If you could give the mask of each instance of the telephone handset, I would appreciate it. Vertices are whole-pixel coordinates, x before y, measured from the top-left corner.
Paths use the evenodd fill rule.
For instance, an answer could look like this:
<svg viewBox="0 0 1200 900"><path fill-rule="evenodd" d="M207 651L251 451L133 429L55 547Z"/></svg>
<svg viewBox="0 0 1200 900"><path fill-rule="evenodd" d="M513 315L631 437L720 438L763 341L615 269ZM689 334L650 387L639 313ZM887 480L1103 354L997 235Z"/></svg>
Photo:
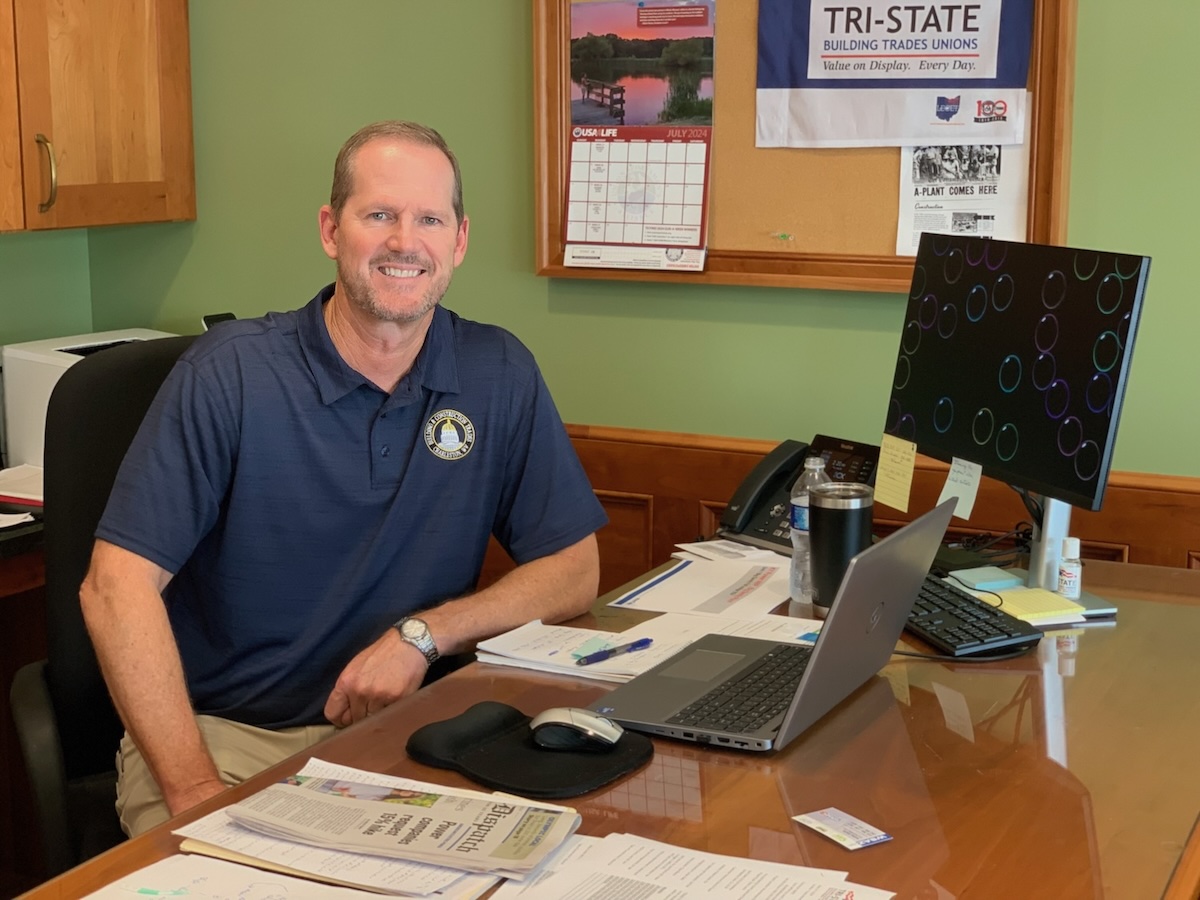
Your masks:
<svg viewBox="0 0 1200 900"><path fill-rule="evenodd" d="M785 440L760 461L734 493L719 524L718 536L724 537L786 553L791 551L789 514L791 488L799 474L807 457L816 455L825 459L827 472L833 480L873 484L879 455L879 447L817 434L810 444L794 440Z"/></svg>

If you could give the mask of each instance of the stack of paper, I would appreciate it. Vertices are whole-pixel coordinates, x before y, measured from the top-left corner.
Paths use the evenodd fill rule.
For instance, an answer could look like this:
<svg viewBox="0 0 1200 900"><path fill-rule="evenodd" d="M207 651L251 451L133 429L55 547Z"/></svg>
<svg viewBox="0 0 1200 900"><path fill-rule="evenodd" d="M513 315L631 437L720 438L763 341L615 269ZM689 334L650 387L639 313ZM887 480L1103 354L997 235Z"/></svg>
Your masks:
<svg viewBox="0 0 1200 900"><path fill-rule="evenodd" d="M756 618L771 612L789 599L789 561L771 552L771 559L733 560L709 560L698 558L681 560L669 569L616 599L609 605L663 612L699 612L742 618Z"/></svg>
<svg viewBox="0 0 1200 900"><path fill-rule="evenodd" d="M772 565L779 565L781 556L771 550L754 547L731 540L716 539L708 541L674 544L679 550L671 555L679 560L700 559L711 561L748 561L765 562ZM784 562L789 561L784 557Z"/></svg>
<svg viewBox="0 0 1200 900"><path fill-rule="evenodd" d="M482 797L431 784L419 789L390 787L342 779L300 777L274 784L225 809L234 822L267 835L325 848L427 863L481 873L521 878L536 868L581 824L576 810L499 795Z"/></svg>
<svg viewBox="0 0 1200 900"><path fill-rule="evenodd" d="M337 885L360 887L379 893L412 896L434 896L451 900L470 900L480 895L500 879L495 874L472 874L458 868L325 848L263 834L238 824L222 809L179 828L174 833L182 836L181 850L246 864L261 869L309 878ZM445 789L418 781L379 774L311 759L298 776L331 779L342 779L412 792L432 792ZM456 790L456 794L482 799L495 798L491 793ZM301 892L293 896L309 896Z"/></svg>
<svg viewBox="0 0 1200 900"><path fill-rule="evenodd" d="M379 895L351 888L318 884L281 874L266 876L258 869L221 860L189 855L174 855L137 870L86 896L83 900L128 900L132 897L177 897L212 898L293 897L308 900L360 900Z"/></svg>
<svg viewBox="0 0 1200 900"><path fill-rule="evenodd" d="M0 502L4 502L30 506L43 506L43 468L31 465L21 465L16 467L0 470Z"/></svg>
<svg viewBox="0 0 1200 900"><path fill-rule="evenodd" d="M621 683L648 670L706 634L716 633L755 637L789 643L814 643L821 624L818 620L766 615L753 619L740 619L708 614L666 613L620 633L561 626L549 626L536 621L480 643L477 649L477 660L485 663L567 674L590 679ZM576 660L588 654L646 638L652 642L647 649L620 654L602 662L578 666Z"/></svg>
<svg viewBox="0 0 1200 900"><path fill-rule="evenodd" d="M496 900L605 900L634 897L650 900L673 900L684 897L694 900L758 900L765 897L818 898L828 900L888 900L894 893L846 881L848 873L723 855L683 848L631 835L612 833L602 839L576 836L534 876L519 884L506 882L493 895Z"/></svg>

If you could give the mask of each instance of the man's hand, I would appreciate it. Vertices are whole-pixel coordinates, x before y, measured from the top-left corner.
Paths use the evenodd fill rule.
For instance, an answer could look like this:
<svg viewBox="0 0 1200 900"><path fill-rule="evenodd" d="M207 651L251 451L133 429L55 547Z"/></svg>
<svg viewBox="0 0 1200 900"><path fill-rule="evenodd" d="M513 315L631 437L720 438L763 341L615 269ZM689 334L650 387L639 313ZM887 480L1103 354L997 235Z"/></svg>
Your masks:
<svg viewBox="0 0 1200 900"><path fill-rule="evenodd" d="M226 790L228 786L218 779L210 779L192 785L185 789L164 797L171 816L177 815Z"/></svg>
<svg viewBox="0 0 1200 900"><path fill-rule="evenodd" d="M538 619L548 624L562 621L587 611L596 595L599 572L599 560L595 535L589 535L572 546L520 565L483 590L418 611L435 637L441 656L472 651L478 641ZM424 655L414 646L404 641L393 627L353 659L340 674L323 711L328 721L342 728L410 694L421 686L428 668Z"/></svg>
<svg viewBox="0 0 1200 900"><path fill-rule="evenodd" d="M353 658L341 672L325 706L324 715L334 726L345 727L416 691L422 684L428 665L423 654L415 647L402 640L396 630L390 627L384 635Z"/></svg>

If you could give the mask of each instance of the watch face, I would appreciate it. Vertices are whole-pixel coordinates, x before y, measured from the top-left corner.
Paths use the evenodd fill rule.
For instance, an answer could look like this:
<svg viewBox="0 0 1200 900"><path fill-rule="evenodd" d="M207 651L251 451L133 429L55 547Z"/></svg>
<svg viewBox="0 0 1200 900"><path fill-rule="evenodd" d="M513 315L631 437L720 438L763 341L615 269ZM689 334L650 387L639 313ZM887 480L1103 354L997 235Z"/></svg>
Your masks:
<svg viewBox="0 0 1200 900"><path fill-rule="evenodd" d="M427 628L424 622L418 619L410 619L404 621L401 627L401 631L405 637L416 640L424 637L427 633Z"/></svg>

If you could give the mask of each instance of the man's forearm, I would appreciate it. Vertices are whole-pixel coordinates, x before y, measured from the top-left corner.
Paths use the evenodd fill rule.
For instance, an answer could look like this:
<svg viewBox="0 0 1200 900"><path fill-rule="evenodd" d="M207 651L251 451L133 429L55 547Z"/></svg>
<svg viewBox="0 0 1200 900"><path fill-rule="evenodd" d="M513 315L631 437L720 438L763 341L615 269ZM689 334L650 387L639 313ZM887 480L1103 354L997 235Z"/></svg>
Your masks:
<svg viewBox="0 0 1200 900"><path fill-rule="evenodd" d="M196 725L185 684L181 661L158 585L145 579L135 563L132 569L117 548L98 546L91 570L80 591L81 607L99 662L118 713L153 774L173 815L220 790L220 778Z"/></svg>
<svg viewBox="0 0 1200 900"><path fill-rule="evenodd" d="M589 537L561 551L519 566L485 589L466 597L450 601L420 614L428 624L442 654L455 653L471 649L478 641L537 619L550 623L564 620L586 612L596 598L599 578L599 561L595 535Z"/></svg>
<svg viewBox="0 0 1200 900"><path fill-rule="evenodd" d="M598 554L594 535L564 550L520 566L484 590L442 604L418 614L425 620L441 655L468 651L480 640L538 619L548 622L560 621L585 612L595 598L599 574ZM402 641L394 629L389 629L350 661L339 676L323 711L330 722L343 728L419 689L428 665L417 648Z"/></svg>

